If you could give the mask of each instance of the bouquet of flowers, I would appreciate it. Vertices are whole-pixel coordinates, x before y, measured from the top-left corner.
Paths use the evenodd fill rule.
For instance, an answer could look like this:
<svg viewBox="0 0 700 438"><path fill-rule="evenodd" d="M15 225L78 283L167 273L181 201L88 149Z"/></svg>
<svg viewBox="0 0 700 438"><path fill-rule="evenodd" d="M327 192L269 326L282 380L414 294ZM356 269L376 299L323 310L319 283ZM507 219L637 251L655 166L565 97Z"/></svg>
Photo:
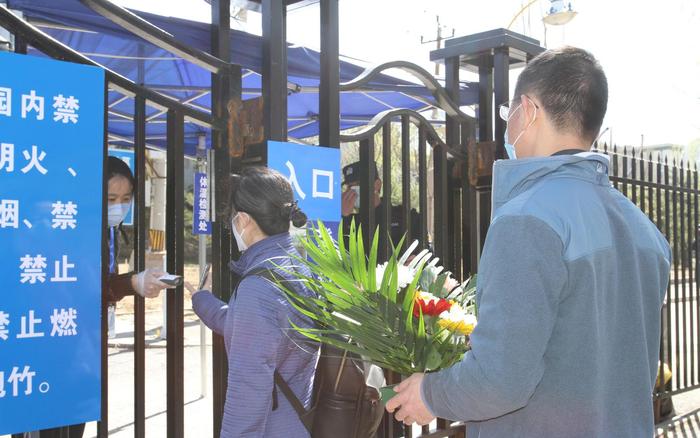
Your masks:
<svg viewBox="0 0 700 438"><path fill-rule="evenodd" d="M376 233L367 256L360 227L351 224L347 247L343 239L334 240L325 226L321 222L299 241L309 258L298 258L298 263L310 268L311 276L290 270L296 281L304 281L316 296L301 296L283 282L277 282L294 307L316 323L316 328L293 327L300 333L313 340L355 353L376 365L403 375L432 371L451 366L460 360L469 347L468 337L476 325L475 286L474 276L461 285L438 265L438 261L427 249L410 258L418 243L414 242L401 256L402 239L385 264L378 265L378 233Z"/></svg>

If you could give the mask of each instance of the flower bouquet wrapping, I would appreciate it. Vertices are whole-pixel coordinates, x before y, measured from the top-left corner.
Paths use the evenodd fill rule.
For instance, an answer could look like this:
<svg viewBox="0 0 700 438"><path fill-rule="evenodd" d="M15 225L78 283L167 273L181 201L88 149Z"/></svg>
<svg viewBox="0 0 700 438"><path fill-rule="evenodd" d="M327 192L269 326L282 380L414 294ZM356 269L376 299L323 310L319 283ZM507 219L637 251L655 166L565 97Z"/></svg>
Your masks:
<svg viewBox="0 0 700 438"><path fill-rule="evenodd" d="M402 240L394 249L387 262L377 265L379 233L375 233L371 247L366 255L361 228L352 223L346 247L344 239L334 240L321 222L299 241L309 258L298 258L298 263L310 268L311 276L290 270L296 281L304 281L316 296L301 296L283 282L277 283L296 309L315 322L316 328L292 327L306 337L359 355L371 363L403 375L438 370L456 364L469 348L468 337L476 324L475 287L474 277L462 284L457 283L438 265L438 261L427 249L410 258L418 243L414 242L401 256ZM384 401L394 392L388 388L381 391Z"/></svg>

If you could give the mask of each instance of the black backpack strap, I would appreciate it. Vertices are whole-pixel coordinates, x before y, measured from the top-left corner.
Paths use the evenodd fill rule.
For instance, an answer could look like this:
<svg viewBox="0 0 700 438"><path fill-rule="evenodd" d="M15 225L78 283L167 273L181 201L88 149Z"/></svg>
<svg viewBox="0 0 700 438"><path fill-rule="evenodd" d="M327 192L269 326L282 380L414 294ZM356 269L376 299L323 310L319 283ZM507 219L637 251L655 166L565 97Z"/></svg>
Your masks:
<svg viewBox="0 0 700 438"><path fill-rule="evenodd" d="M276 369L274 372L274 377L275 387L280 389L285 397L289 402L299 417L302 423L309 432L310 434L312 431L312 426L311 421L313 417L308 416L310 412L306 410L302 403L296 396L287 383ZM273 401L277 397L273 395Z"/></svg>

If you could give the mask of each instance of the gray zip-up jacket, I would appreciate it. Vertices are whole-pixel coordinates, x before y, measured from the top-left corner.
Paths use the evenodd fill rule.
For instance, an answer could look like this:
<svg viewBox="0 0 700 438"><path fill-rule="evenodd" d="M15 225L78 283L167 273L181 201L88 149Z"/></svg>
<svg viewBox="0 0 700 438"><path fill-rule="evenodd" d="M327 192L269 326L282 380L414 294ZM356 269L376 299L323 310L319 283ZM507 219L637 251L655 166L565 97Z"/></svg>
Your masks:
<svg viewBox="0 0 700 438"><path fill-rule="evenodd" d="M650 220L634 205L610 185L607 172L609 159L602 155L586 153L577 155L500 161L494 165L493 216L480 263L477 293L480 320L471 337L471 351L454 367L426 375L422 388L423 401L436 416L467 421L469 438L504 437L653 437L652 391L657 372L660 335L660 313L669 278L671 256L668 243Z"/></svg>

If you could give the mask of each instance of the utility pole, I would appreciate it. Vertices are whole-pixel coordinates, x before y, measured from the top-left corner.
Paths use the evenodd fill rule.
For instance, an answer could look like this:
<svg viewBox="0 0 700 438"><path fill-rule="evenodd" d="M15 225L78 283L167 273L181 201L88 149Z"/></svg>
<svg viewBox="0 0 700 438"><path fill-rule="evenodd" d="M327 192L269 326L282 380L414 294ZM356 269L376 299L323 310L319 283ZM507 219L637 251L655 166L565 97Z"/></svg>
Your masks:
<svg viewBox="0 0 700 438"><path fill-rule="evenodd" d="M447 26L441 24L439 15L436 15L436 23L437 27L436 34L436 39L430 40L425 39L424 36L421 36L421 44L427 44L435 42L437 50L442 49L442 43L444 39L443 34L443 30L447 30ZM436 62L435 65L435 77L439 76L440 72L440 64ZM446 38L454 37L456 29L452 28L451 35Z"/></svg>
<svg viewBox="0 0 700 438"><path fill-rule="evenodd" d="M443 30L447 30L447 26L441 24L439 15L436 15L436 38L432 40L428 40L421 36L421 44L427 44L435 42L437 50L442 49L442 43L444 39L443 34ZM440 63L435 62L435 67L434 74L437 80L440 74ZM451 38L455 36L455 30L456 29L452 28L451 33L447 38ZM437 109L433 109L433 119L437 119Z"/></svg>

